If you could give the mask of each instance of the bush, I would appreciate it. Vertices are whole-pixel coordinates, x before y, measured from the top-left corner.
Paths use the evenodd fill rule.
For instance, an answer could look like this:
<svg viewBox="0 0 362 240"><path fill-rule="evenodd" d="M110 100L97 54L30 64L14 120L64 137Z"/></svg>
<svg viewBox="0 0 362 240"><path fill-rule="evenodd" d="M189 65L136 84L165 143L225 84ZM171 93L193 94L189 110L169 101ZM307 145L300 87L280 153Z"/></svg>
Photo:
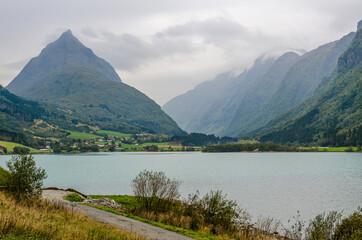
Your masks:
<svg viewBox="0 0 362 240"><path fill-rule="evenodd" d="M83 200L83 198L77 194L75 193L70 193L72 194L68 194L67 197L66 195L64 199L71 202L82 202Z"/></svg>
<svg viewBox="0 0 362 240"><path fill-rule="evenodd" d="M228 200L226 195L222 195L221 189L216 191L212 191L204 196L199 202L200 212L206 224L211 224L214 226L219 226L225 230L230 230L233 228L237 227L240 222L242 215L246 216L246 219L241 219L247 221L249 218L249 216L239 208L236 202L232 200Z"/></svg>
<svg viewBox="0 0 362 240"><path fill-rule="evenodd" d="M145 149L146 151L153 152L158 152L158 150L159 150L157 145L152 145L150 146L146 146Z"/></svg>
<svg viewBox="0 0 362 240"><path fill-rule="evenodd" d="M306 239L309 240L332 240L336 227L339 223L341 219L341 213L335 212L337 211L333 211L327 214L325 212L316 216L313 220L310 220L309 225L306 229Z"/></svg>
<svg viewBox="0 0 362 240"><path fill-rule="evenodd" d="M28 154L30 153L30 149L29 148L16 146L15 148L14 146L13 152L16 154Z"/></svg>
<svg viewBox="0 0 362 240"><path fill-rule="evenodd" d="M14 194L14 196L18 199L22 196L33 196L37 197L41 196L42 191L43 181L47 176L44 170L40 168L36 168L36 164L34 160L32 155L13 155L11 159L6 162L10 174L7 183L7 187L9 192Z"/></svg>
<svg viewBox="0 0 362 240"><path fill-rule="evenodd" d="M116 149L114 146L110 146L112 147L109 147L109 151L113 152L117 150Z"/></svg>
<svg viewBox="0 0 362 240"><path fill-rule="evenodd" d="M300 211L297 211L297 215L292 217L294 222L291 226L287 227L285 227L282 229L284 233L284 239L288 239L301 240L303 235L304 225L305 227L305 221L301 220L301 218ZM288 221L289 225L291 222L290 218Z"/></svg>
<svg viewBox="0 0 362 240"><path fill-rule="evenodd" d="M1 167L0 168L0 185L1 187L5 187L7 185L7 181L8 181L10 175L8 171L7 171Z"/></svg>
<svg viewBox="0 0 362 240"><path fill-rule="evenodd" d="M336 240L358 240L362 239L362 208L359 207L355 212L348 217L342 220L340 224L337 226L333 239Z"/></svg>
<svg viewBox="0 0 362 240"><path fill-rule="evenodd" d="M353 147L349 147L345 149L345 152L353 152Z"/></svg>
<svg viewBox="0 0 362 240"><path fill-rule="evenodd" d="M138 198L141 208L148 211L153 211L164 212L168 210L170 205L172 201L180 197L179 188L181 182L174 179L172 180L167 177L164 172L156 172L144 170L145 171L140 172L132 182L132 187L134 194Z"/></svg>

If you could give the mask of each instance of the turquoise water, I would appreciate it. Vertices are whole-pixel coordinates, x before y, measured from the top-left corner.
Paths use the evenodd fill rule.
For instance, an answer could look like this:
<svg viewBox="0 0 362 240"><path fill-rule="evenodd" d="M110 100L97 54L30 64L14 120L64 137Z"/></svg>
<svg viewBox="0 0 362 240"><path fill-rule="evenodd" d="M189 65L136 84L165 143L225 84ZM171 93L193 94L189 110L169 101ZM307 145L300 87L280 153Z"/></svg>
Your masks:
<svg viewBox="0 0 362 240"><path fill-rule="evenodd" d="M85 154L61 155L34 155L37 165L46 170L48 177L45 182L45 187L73 188L86 194L132 194L130 183L137 173L145 169L156 171L164 171L168 176L182 181L181 192L184 198L189 193L199 190L202 195L211 190L221 189L231 199L235 200L251 214L255 217L259 215L276 217L284 222L293 217L299 209L303 218L308 219L323 211L344 210L345 215L355 210L358 206L362 206L362 153L357 153L89 153ZM0 166L5 166L5 162L11 156L0 156Z"/></svg>

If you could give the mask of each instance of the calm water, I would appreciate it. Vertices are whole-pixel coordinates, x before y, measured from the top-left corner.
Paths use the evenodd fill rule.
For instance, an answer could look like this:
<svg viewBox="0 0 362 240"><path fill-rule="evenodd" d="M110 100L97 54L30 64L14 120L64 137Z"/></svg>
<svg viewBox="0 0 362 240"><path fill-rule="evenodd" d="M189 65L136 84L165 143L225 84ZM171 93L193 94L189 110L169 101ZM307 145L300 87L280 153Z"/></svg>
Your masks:
<svg viewBox="0 0 362 240"><path fill-rule="evenodd" d="M255 217L259 215L275 217L285 222L300 210L303 217L308 219L323 211L342 210L347 214L355 210L358 206L362 206L362 153L209 153L98 153L96 154L59 155L34 155L37 164L46 170L48 177L45 182L45 187L73 188L88 194L132 194L130 183L137 173L145 169L157 171L164 171L168 176L182 181L181 192L184 198L189 193L199 190L202 195L210 190L222 190L230 199L234 199L244 208ZM5 166L5 162L11 156L0 156L0 166Z"/></svg>

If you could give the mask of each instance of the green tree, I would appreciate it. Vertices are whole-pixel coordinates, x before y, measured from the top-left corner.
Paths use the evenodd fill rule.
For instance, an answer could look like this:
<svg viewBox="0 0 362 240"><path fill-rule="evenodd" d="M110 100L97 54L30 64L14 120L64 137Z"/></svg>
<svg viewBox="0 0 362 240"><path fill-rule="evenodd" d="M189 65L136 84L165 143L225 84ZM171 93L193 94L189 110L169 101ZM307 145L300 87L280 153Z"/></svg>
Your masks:
<svg viewBox="0 0 362 240"><path fill-rule="evenodd" d="M345 217L337 227L335 231L333 239L336 240L358 240L362 239L362 208L358 207L357 211L356 211L352 214L346 218Z"/></svg>
<svg viewBox="0 0 362 240"><path fill-rule="evenodd" d="M10 175L8 179L7 184L8 191L14 195L18 200L23 196L34 196L38 197L42 194L43 181L47 176L45 170L37 167L32 155L20 154L22 155L13 155L11 159L6 162Z"/></svg>
<svg viewBox="0 0 362 240"><path fill-rule="evenodd" d="M232 200L228 200L226 195L223 195L221 189L216 191L211 191L204 196L199 202L199 205L201 213L205 222L211 224L215 227L219 226L226 230L230 230L235 227L236 227L240 224L247 224L250 219L250 215L238 207L237 203Z"/></svg>
<svg viewBox="0 0 362 240"><path fill-rule="evenodd" d="M15 148L14 146L13 152L16 154L27 154L31 151L30 150L29 148L16 146Z"/></svg>
<svg viewBox="0 0 362 240"><path fill-rule="evenodd" d="M306 229L306 239L309 240L332 240L336 227L339 223L341 219L342 214L335 211L333 211L326 214L325 212L316 216L313 220L310 220L309 225Z"/></svg>
<svg viewBox="0 0 362 240"><path fill-rule="evenodd" d="M140 204L142 208L148 211L160 211L162 212L167 211L170 205L171 201L176 199L180 197L179 188L181 182L167 177L164 172L156 172L144 170L145 171L140 172L132 182L132 188L135 196L137 196Z"/></svg>

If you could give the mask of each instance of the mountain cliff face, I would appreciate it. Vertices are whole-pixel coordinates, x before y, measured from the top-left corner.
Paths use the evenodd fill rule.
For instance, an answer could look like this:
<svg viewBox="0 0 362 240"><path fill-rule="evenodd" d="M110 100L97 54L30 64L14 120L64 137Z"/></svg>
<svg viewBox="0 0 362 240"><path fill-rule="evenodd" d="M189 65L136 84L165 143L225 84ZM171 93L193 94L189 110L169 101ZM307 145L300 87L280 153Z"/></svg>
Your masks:
<svg viewBox="0 0 362 240"><path fill-rule="evenodd" d="M262 56L256 60L251 68L243 72L235 77L231 72L218 75L214 80L205 82L186 93L176 97L164 105L163 108L183 129L189 132L199 132L209 134L220 134L233 117L238 106L241 100L247 92L252 83L270 69L276 58Z"/></svg>
<svg viewBox="0 0 362 240"><path fill-rule="evenodd" d="M260 141L270 141L282 143L288 142L307 143L314 142L323 145L347 146L352 145L362 145L362 31L360 28L349 48L338 58L338 64L332 76L321 84L317 92L305 102L299 106L289 111L270 122L264 127L252 134L262 134Z"/></svg>
<svg viewBox="0 0 362 240"><path fill-rule="evenodd" d="M111 125L115 128L156 133L162 133L174 135L180 135L185 134L170 117L166 115L156 103L138 90L123 83L111 65L104 60L96 56L90 49L85 47L69 30L61 35L59 39L44 48L38 57L33 58L7 87L9 91L22 97L52 105L85 121L89 124L106 124Z"/></svg>
<svg viewBox="0 0 362 240"><path fill-rule="evenodd" d="M315 93L324 79L330 77L337 64L338 58L350 45L356 33L350 33L339 40L321 46L300 56L293 52L285 53L276 60L265 63L264 68L258 69L257 64L248 71L231 80L222 80L201 84L191 91L172 100L164 105L163 109L181 125L187 131L201 132L209 134L213 133L219 136L231 136L236 137L260 128L281 114L305 101ZM213 93L204 99L202 92ZM247 74L251 72L256 74Z"/></svg>

